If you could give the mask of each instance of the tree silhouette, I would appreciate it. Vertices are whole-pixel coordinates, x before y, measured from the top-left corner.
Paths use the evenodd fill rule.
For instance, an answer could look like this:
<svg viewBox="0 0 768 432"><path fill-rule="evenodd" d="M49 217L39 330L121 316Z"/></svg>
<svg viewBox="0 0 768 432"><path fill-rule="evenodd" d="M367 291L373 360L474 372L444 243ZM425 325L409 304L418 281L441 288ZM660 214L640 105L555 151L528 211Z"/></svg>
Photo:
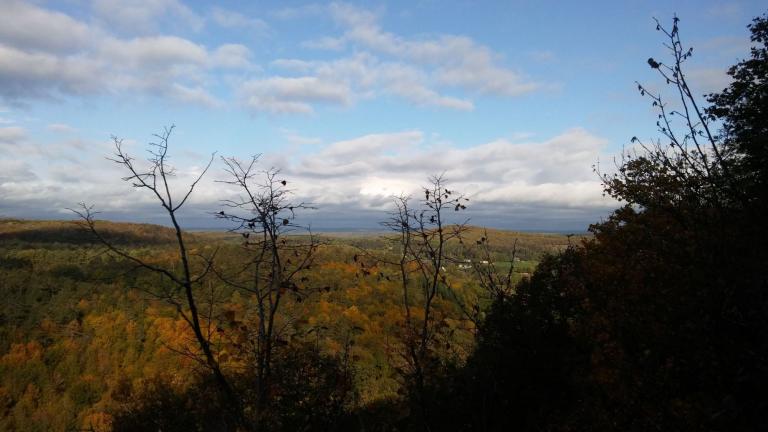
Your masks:
<svg viewBox="0 0 768 432"><path fill-rule="evenodd" d="M686 78L685 63L694 52L680 43L679 19L675 16L670 30L656 23L666 39L671 61L649 58L648 65L659 73L674 97L669 98L638 83L639 91L658 112L659 139L648 143L633 137L632 143L639 145L619 161L616 174L601 174L606 192L624 204L605 220L590 227L594 237L542 261L533 276L494 302L479 329L477 349L441 390L442 429L477 430L762 430L768 405L760 390L768 383L768 344L764 336L768 326L768 279L765 274L768 262L764 239L768 237L766 221L765 165L758 162L763 155L768 117L764 115L767 34L766 16L757 18L752 25L752 56L729 70L734 82L720 94L708 96L713 105L703 109Z"/></svg>
<svg viewBox="0 0 768 432"><path fill-rule="evenodd" d="M398 247L398 260L389 264L397 265L403 297L404 325L403 343L405 352L401 354L407 366L403 374L420 411L423 424L429 429L430 418L427 390L427 381L436 372L438 361L435 350L439 330L443 322L435 316L434 302L441 289L450 290L445 268L452 260L447 254L446 247L450 241L458 241L466 230L466 222L449 226L448 212L458 212L466 209L465 202L469 200L458 192L448 189L442 175L429 177L430 184L422 189L423 197L415 208L411 207L409 197L403 196L395 198L395 208L390 219L382 224L398 235L393 239Z"/></svg>
<svg viewBox="0 0 768 432"><path fill-rule="evenodd" d="M82 226L112 253L131 262L137 267L160 275L170 285L150 288L144 291L171 304L192 330L199 352L185 347L180 353L196 360L210 371L218 388L226 399L235 424L242 425L244 420L241 404L230 383L224 374L217 358L210 329L211 316L203 316L196 293L204 280L212 269L215 252L209 256L198 255L190 252L178 215L213 162L213 154L202 171L182 193L180 200L175 196L169 181L177 171L169 162L169 144L174 125L155 135L156 141L149 144L147 166L143 167L123 149L123 139L113 137L116 153L109 159L129 173L122 179L136 189L148 191L159 202L169 219L174 231L178 255L177 267L163 267L141 258L120 247L103 235L98 226L92 206L81 204L81 208L73 211L81 218ZM202 264L202 269L195 272L193 259Z"/></svg>
<svg viewBox="0 0 768 432"><path fill-rule="evenodd" d="M739 177L754 176L754 190L749 190L748 194L761 196L761 201L765 201L766 187L768 180L768 125L765 120L768 115L768 15L755 18L748 27L751 33L751 41L753 45L750 50L750 57L733 66L727 71L732 80L731 84L720 92L707 96L711 105L705 109L711 120L718 120L723 123L718 137L726 151L736 153L733 163Z"/></svg>
<svg viewBox="0 0 768 432"><path fill-rule="evenodd" d="M295 301L302 302L306 296L319 290L310 286L310 279L306 275L312 266L319 242L310 229L299 226L295 221L297 212L312 208L305 203L295 203L290 200L291 193L287 180L281 178L279 170L273 169L262 171L255 169L259 157L255 156L246 162L232 157L223 159L229 179L220 182L238 188L240 195L237 199L226 199L222 203L226 210L217 212L215 217L234 223L230 231L239 233L242 239L242 248L247 257L245 266L232 274L217 271L218 276L227 284L243 292L254 296L256 300L256 329L247 329L248 337L256 342L252 345L241 345L246 352L240 352L255 361L256 413L257 424L263 423L265 412L271 405L270 394L274 394L273 381L274 358L279 345L286 345L290 335L285 334L285 326L278 326L277 321L285 297L290 295ZM304 231L306 236L288 236L298 231Z"/></svg>

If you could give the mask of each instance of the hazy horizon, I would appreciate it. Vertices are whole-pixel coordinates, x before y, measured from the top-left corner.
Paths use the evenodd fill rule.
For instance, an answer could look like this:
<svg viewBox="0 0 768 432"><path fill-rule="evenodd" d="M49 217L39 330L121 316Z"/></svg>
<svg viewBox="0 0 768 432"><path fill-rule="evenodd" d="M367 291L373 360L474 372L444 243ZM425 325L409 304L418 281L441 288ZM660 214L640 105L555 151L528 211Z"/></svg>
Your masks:
<svg viewBox="0 0 768 432"><path fill-rule="evenodd" d="M381 221L375 222L372 218L348 221L337 222L330 218L322 218L313 223L311 218L300 218L296 224L305 222L294 231L299 233L308 228L317 233L385 233L390 231L381 225ZM588 233L588 225L597 221L591 221L582 227L575 225L567 225L562 228L552 228L548 225L544 225L532 223L528 225L523 224L519 225L500 223L495 224L469 219L460 222L466 222L468 226L511 231L537 233L568 234L583 234ZM202 217L195 218L185 217L181 228L187 231L220 232L226 231L234 228L231 224L211 218L209 221ZM160 218L152 219L132 218L119 214L109 217L99 213L95 219L121 223L149 224L172 227L170 221ZM79 222L79 218L75 216L63 217L13 217L0 214L0 223L4 220Z"/></svg>

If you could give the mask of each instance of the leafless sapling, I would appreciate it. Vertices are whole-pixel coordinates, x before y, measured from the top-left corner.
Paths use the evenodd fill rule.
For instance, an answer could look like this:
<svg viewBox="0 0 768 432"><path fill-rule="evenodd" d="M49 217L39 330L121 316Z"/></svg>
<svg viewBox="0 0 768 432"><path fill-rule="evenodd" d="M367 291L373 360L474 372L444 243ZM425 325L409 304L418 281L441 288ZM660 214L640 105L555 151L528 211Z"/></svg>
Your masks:
<svg viewBox="0 0 768 432"><path fill-rule="evenodd" d="M424 424L428 424L428 403L425 398L426 380L434 364L434 347L440 323L435 319L434 302L440 290L450 290L445 266L452 262L446 249L450 241L459 240L467 229L466 221L456 224L450 224L448 214L465 210L468 199L458 192L448 189L442 175L430 177L428 186L422 188L423 197L414 208L409 197L402 196L395 198L395 209L391 214L391 218L382 225L396 233L394 240L398 247L398 259L391 263L398 267L403 299L404 321L404 358L409 370L405 371L422 413Z"/></svg>
<svg viewBox="0 0 768 432"><path fill-rule="evenodd" d="M256 392L256 415L259 419L268 405L274 359L278 346L286 344L285 326L279 325L278 320L284 298L289 295L298 303L318 288L311 286L306 271L311 268L319 242L310 229L299 226L295 221L297 212L313 208L304 202L296 203L290 200L292 193L278 169L259 170L256 166L259 156L255 156L245 162L234 157L222 158L228 178L220 182L235 187L239 192L238 198L223 200L223 208L216 216L233 224L231 231L238 233L242 239L242 247L247 257L245 265L233 273L217 272L223 281L241 291L250 294L255 300L255 327L249 336L252 342L248 355L255 362Z"/></svg>

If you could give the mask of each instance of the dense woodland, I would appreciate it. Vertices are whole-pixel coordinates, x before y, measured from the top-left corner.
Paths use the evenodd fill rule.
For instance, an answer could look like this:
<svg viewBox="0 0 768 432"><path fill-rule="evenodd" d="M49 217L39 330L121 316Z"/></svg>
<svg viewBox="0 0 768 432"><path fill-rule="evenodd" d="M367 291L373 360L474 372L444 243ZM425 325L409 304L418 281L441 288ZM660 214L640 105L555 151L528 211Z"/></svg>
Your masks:
<svg viewBox="0 0 768 432"><path fill-rule="evenodd" d="M210 210L233 227L230 233L186 233L179 212L196 184L176 195L164 188L173 172L166 160L172 128L159 135L147 164L140 165L116 143L114 161L124 170L129 185L154 194L169 216L168 227L102 222L89 205L78 208L78 222L0 220L0 430L184 431L191 430L556 430L762 430L766 425L768 372L768 265L766 212L768 205L768 17L762 15L749 24L754 48L728 71L734 82L702 103L689 87L684 65L694 52L679 40L678 19L657 29L669 48L669 59L647 59L668 85L661 93L638 84L638 90L658 113L659 140L647 143L636 138L613 170L595 169L619 208L580 237L485 230L462 223L473 204L438 176L430 178L420 196L396 198L389 214L382 214L382 233L333 237L301 229L307 204L293 202L289 183L276 171L260 171L257 160L224 159L231 186L241 189L243 198Z"/></svg>
<svg viewBox="0 0 768 432"><path fill-rule="evenodd" d="M188 326L172 306L148 292L146 287L158 284L158 277L106 252L91 240L74 222L0 221L4 301L2 305L2 347L3 429L30 430L103 429L115 415L152 429L155 421L162 428L162 416L181 430L190 429L200 418L182 419L177 410L186 405L198 385L206 388L199 403L208 404L216 391L201 382L205 375L191 358L178 353L193 343ZM402 318L402 303L394 272L373 267L366 269L357 264L375 254L391 253L384 234L371 233L332 237L321 235L317 254L309 274L318 290L305 296L287 296L282 315L298 320L280 334L279 343L289 342L307 351L289 353L310 364L302 367L329 368L321 372L335 375L325 391L339 393L339 413L400 399L403 383L392 358L398 355L393 347ZM565 249L569 240L564 236L469 229L465 237L475 245L481 236L493 236L495 241L488 249L496 267L508 269L511 248L517 248L514 281L532 272L539 256ZM157 226L98 222L99 227L112 242L149 261L172 267L176 257L173 230ZM238 326L249 323L249 296L214 279L220 313L217 322L233 338L243 337ZM454 358L464 358L472 348L473 323L466 321L451 298L441 298L436 308L454 333L450 338L455 347L444 352ZM205 250L219 249L219 259L231 266L243 261L241 236L212 233L186 233L191 248ZM463 262L445 264L455 293L474 303L481 291L474 281L473 270ZM316 398L297 421L320 421L327 413L314 411L326 393L290 396ZM222 346L217 358L236 371L235 359L220 360L240 351L238 347ZM459 254L462 246L451 244L452 253ZM126 423L125 429L141 428L134 423ZM144 400L142 396L168 398Z"/></svg>

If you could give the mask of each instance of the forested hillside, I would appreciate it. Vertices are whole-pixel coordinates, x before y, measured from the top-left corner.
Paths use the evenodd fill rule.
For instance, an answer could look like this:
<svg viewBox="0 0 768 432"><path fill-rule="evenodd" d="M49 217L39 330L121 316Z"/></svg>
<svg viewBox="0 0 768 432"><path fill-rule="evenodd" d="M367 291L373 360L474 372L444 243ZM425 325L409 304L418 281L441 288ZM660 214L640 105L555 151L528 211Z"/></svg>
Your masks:
<svg viewBox="0 0 768 432"><path fill-rule="evenodd" d="M150 402L184 404L183 395L197 384L199 370L194 361L180 353L190 345L189 327L171 306L146 292L146 287L159 283L157 277L109 254L75 222L1 220L0 225L0 278L4 300L0 310L0 370L3 411L1 423L3 430L67 430L92 427L108 431L116 415L162 416L155 410L173 408L165 405L151 406L142 397L156 397L160 388L169 400ZM320 289L304 298L286 298L285 314L301 320L284 336L293 343L311 344L312 352L336 362L344 362L349 382L339 383L343 389L342 409L350 411L399 399L403 384L392 363L392 345L402 318L400 298L393 273L380 276L377 269L362 270L354 257L389 252L385 233L337 237L323 236L314 267L308 275ZM111 241L158 265L173 262L173 231L160 226L99 222L99 227ZM541 255L564 249L569 240L561 235L518 233L493 230L495 264L507 268L517 238L516 280L532 271ZM473 324L464 319L450 298L440 299L437 306L454 335L453 348L444 350L446 354L462 360L472 348ZM240 234L187 233L192 248L204 250L220 249L219 255L229 266L243 260ZM215 323L228 328L249 318L242 312L248 307L249 297L230 288L221 288L218 306L229 321ZM447 264L457 294L473 298L480 293L469 269L460 269L457 263ZM476 228L466 232L473 245L484 233ZM204 389L212 399L216 389ZM466 248L468 260L475 248ZM450 245L459 253L460 245Z"/></svg>

